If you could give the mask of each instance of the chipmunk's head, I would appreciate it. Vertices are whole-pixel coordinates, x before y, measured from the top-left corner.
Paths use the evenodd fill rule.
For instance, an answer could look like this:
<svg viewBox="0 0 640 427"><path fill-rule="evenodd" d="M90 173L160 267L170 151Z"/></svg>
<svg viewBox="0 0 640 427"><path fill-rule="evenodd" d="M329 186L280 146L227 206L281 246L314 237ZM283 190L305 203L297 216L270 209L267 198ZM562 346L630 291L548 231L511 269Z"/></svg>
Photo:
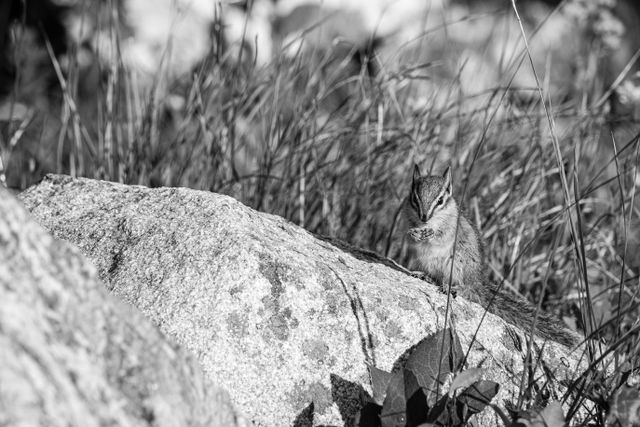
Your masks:
<svg viewBox="0 0 640 427"><path fill-rule="evenodd" d="M411 227L417 227L429 223L437 223L453 217L457 214L456 202L452 196L452 184L450 167L448 167L442 176L432 175L422 176L419 168L416 164L414 167L413 178L410 192L405 205L405 213Z"/></svg>

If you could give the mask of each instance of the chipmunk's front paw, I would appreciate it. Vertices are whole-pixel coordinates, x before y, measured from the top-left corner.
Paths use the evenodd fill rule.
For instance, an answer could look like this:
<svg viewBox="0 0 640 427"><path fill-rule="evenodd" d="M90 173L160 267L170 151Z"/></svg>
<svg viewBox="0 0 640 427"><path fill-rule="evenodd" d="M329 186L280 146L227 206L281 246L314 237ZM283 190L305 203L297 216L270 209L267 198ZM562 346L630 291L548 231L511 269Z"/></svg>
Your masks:
<svg viewBox="0 0 640 427"><path fill-rule="evenodd" d="M432 229L428 228L410 228L407 233L414 241L418 242L422 241L426 241L433 237L434 233Z"/></svg>

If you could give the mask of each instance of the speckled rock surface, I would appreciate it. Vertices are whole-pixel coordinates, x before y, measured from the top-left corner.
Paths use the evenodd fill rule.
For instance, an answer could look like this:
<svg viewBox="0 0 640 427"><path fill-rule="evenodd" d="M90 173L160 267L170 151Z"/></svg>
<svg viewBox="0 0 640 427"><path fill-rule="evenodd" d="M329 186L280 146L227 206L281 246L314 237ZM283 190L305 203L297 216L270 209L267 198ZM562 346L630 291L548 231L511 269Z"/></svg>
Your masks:
<svg viewBox="0 0 640 427"><path fill-rule="evenodd" d="M97 277L96 270L75 247L53 238L35 222L17 199L0 187L0 426L90 427L95 426L236 426L236 416L226 393L212 385L204 375L196 360L169 342L139 311L109 295Z"/></svg>
<svg viewBox="0 0 640 427"><path fill-rule="evenodd" d="M54 235L74 243L97 265L100 275L112 292L136 306L166 333L197 355L208 376L228 390L234 401L258 426L280 426L300 422L313 407L315 424L350 425L353 420L359 383L368 388L367 361L389 371L402 353L426 336L444 326L446 298L430 285L354 252L344 251L281 218L257 212L226 196L180 188L154 189L52 175L19 196L38 221ZM501 391L494 401L502 406L503 399L515 399L523 368L523 354L514 343L515 332L498 318L488 313L477 330L485 310L458 297L452 304L453 321L465 349L471 346L467 364L487 368L486 377L501 384ZM562 380L572 375L578 355L558 345L546 343L542 357L549 373ZM482 425L497 424L495 415L486 410L481 417Z"/></svg>

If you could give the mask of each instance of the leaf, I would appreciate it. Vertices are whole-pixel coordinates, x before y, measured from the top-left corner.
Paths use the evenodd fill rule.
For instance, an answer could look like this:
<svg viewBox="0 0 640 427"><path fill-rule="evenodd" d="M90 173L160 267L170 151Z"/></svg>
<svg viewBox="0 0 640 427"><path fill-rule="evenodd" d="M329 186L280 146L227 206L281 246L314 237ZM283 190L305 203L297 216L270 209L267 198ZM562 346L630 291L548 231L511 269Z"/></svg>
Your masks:
<svg viewBox="0 0 640 427"><path fill-rule="evenodd" d="M640 423L640 394L636 388L627 386L621 387L609 403L611 408L610 412L607 418L607 425L615 425L616 422L622 425L636 425Z"/></svg>
<svg viewBox="0 0 640 427"><path fill-rule="evenodd" d="M392 375L388 385L380 416L382 427L392 427L410 425L415 425L408 423L407 408L409 402L411 401L411 416L416 418L420 423L426 416L427 411L426 402L426 398L424 398L424 415L421 417L419 407L416 403L420 398L420 393L412 401L411 399L421 389L414 374L406 369L402 369Z"/></svg>
<svg viewBox="0 0 640 427"><path fill-rule="evenodd" d="M406 423L406 403L404 387L404 375L402 371L398 371L392 375L387 388L380 416L381 423L382 427L391 427L400 426L404 427Z"/></svg>
<svg viewBox="0 0 640 427"><path fill-rule="evenodd" d="M429 413L427 418L427 422L433 423L437 425L460 425L460 420L455 420L455 413L453 418L452 415L452 399L450 399L448 395L444 395L438 401L433 408Z"/></svg>
<svg viewBox="0 0 640 427"><path fill-rule="evenodd" d="M402 369L403 376L404 380L405 394L405 399L408 401L417 391L422 390L420 386L415 375L411 371L406 369Z"/></svg>
<svg viewBox="0 0 640 427"><path fill-rule="evenodd" d="M451 398L448 394L443 396L429 413L426 421L435 423L437 425L447 425L458 426L465 425L473 415L481 412L496 394L499 388L498 384L490 381L477 381L471 386L467 388L456 398Z"/></svg>
<svg viewBox="0 0 640 427"><path fill-rule="evenodd" d="M476 382L462 392L456 400L458 404L465 405L468 409L468 417L463 421L465 422L474 414L481 412L491 401L499 391L499 384L492 381L484 380Z"/></svg>
<svg viewBox="0 0 640 427"><path fill-rule="evenodd" d="M463 360L463 351L457 334L448 328L431 335L430 335L420 342L408 358L405 368L413 372L416 377L419 384L425 391L429 406L433 405L437 399L436 390L444 384L449 374L456 370Z"/></svg>
<svg viewBox="0 0 640 427"><path fill-rule="evenodd" d="M480 380L484 372L483 368L472 368L461 372L455 376L451 385L448 392L450 397L452 397L457 389L461 388L468 387L477 381Z"/></svg>
<svg viewBox="0 0 640 427"><path fill-rule="evenodd" d="M384 371L370 364L369 371L373 395L373 399L377 404L382 405L386 394L386 390L392 377L391 373Z"/></svg>
<svg viewBox="0 0 640 427"><path fill-rule="evenodd" d="M374 402L367 402L361 409L355 420L355 425L361 427L381 427L380 416L382 407Z"/></svg>
<svg viewBox="0 0 640 427"><path fill-rule="evenodd" d="M428 413L427 399L422 388L419 387L407 401L406 409L407 419L407 427L412 427L420 425L426 421Z"/></svg>

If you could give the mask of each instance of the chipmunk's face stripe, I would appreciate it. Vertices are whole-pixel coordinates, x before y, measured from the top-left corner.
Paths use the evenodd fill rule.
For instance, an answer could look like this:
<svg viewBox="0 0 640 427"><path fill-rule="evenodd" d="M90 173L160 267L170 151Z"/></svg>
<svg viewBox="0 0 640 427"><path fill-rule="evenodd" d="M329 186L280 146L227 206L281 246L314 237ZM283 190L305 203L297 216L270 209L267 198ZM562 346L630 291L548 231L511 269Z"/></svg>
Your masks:
<svg viewBox="0 0 640 427"><path fill-rule="evenodd" d="M417 213L420 219L421 217L422 219L422 205L420 197L418 191L418 185L414 185L412 189L410 197L410 201L411 205L413 208Z"/></svg>
<svg viewBox="0 0 640 427"><path fill-rule="evenodd" d="M434 212L437 208L441 208L446 205L449 199L449 194L448 189L445 185L440 191L437 196L432 203L429 208L427 218L431 218Z"/></svg>
<svg viewBox="0 0 640 427"><path fill-rule="evenodd" d="M418 198L416 193L415 188L412 188L410 195L410 203L411 205L416 211L419 210L419 203Z"/></svg>

